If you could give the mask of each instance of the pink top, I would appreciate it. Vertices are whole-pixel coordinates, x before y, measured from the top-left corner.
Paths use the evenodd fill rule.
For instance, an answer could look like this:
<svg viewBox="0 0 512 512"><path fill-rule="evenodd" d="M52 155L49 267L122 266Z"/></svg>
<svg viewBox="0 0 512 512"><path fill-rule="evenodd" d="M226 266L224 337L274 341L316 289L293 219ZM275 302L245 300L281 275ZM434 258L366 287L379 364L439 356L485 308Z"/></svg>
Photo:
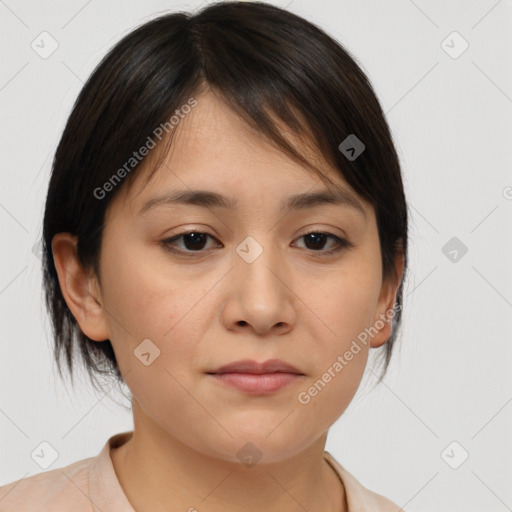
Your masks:
<svg viewBox="0 0 512 512"><path fill-rule="evenodd" d="M132 435L131 431L117 434L108 439L99 455L78 461L65 467L47 471L0 486L0 512L87 512L136 512L127 498L117 478L110 455L110 449L124 444ZM325 450L324 457L334 469L344 484L349 512L405 512L389 500L369 490L362 485Z"/></svg>

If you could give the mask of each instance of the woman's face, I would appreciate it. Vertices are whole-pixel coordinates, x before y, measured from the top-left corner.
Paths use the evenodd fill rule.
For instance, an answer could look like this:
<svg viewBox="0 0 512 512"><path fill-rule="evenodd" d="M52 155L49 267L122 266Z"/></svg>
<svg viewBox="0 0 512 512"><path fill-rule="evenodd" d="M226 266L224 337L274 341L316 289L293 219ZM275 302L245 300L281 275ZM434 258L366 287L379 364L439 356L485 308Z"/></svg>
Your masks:
<svg viewBox="0 0 512 512"><path fill-rule="evenodd" d="M111 339L121 371L137 405L136 423L163 432L203 454L236 462L237 452L250 440L267 462L276 462L299 453L319 438L344 411L358 388L366 363L370 344L377 346L389 339L389 326L381 320L395 299L396 284L382 283L380 247L374 211L370 205L359 198L334 169L325 169L360 207L348 203L297 201L292 209L285 206L295 196L329 191L323 182L262 139L208 92L182 121L164 165L145 188L139 175L129 193L123 188L107 212L101 252L102 289L97 291L104 309L105 337ZM228 383L229 377L210 374L223 365L242 360L261 362L276 358L294 366L301 375L287 376L287 385L278 389L261 387L279 381L279 376L247 378L245 390ZM151 202L155 197L199 190L225 197L230 206L212 200L204 205L185 202ZM380 333L363 343L361 333L375 325L382 327ZM339 245L335 237L348 241L348 246ZM191 230L197 235L178 236ZM334 237L305 234L326 233Z"/></svg>

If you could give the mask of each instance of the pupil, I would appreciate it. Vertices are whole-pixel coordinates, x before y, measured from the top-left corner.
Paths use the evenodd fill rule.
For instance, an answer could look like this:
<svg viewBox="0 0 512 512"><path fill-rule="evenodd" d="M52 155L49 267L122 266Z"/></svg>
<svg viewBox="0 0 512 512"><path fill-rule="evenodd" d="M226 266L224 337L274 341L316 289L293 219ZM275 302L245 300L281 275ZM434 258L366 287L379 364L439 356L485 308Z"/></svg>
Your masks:
<svg viewBox="0 0 512 512"><path fill-rule="evenodd" d="M203 248L206 238L204 234L198 233L191 233L184 235L184 239L185 245L188 249L199 249ZM190 240L193 243L189 243ZM199 247L197 245L198 243Z"/></svg>
<svg viewBox="0 0 512 512"><path fill-rule="evenodd" d="M314 248L322 248L323 244L326 241L324 240L326 235L319 233L314 233L307 235L307 239L313 240L313 244L315 247L311 247ZM316 247L318 245L321 247Z"/></svg>

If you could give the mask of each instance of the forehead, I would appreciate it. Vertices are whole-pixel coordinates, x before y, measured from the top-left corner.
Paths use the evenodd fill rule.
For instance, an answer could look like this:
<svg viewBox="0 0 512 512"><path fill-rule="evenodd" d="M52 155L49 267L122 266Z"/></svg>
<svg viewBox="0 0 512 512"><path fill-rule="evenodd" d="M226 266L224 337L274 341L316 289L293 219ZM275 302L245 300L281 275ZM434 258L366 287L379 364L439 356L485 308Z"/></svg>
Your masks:
<svg viewBox="0 0 512 512"><path fill-rule="evenodd" d="M293 133L280 122L276 122L282 136L313 165L322 170L323 175L336 186L326 182L301 163L293 159L257 130L251 127L225 104L223 100L210 91L197 96L197 105L181 119L174 132L150 153L137 171L129 192L125 191L123 204L135 214L145 207L148 202L162 197L166 192L180 190L183 197L191 189L216 191L218 195L233 196L232 207L237 203L236 193L249 189L268 203L273 197L297 195L313 188L317 191L328 188L335 192L335 187L340 187L347 203L360 204L365 209L364 202L351 188L338 170L332 168L310 140ZM151 180L146 182L151 172Z"/></svg>

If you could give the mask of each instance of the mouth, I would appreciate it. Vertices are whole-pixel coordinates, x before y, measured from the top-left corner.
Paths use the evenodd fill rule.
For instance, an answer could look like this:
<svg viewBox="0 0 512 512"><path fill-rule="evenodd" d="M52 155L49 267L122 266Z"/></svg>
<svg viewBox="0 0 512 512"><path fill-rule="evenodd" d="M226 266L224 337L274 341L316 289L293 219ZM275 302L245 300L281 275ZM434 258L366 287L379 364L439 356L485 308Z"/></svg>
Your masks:
<svg viewBox="0 0 512 512"><path fill-rule="evenodd" d="M244 360L238 361L224 365L212 372L207 372L207 374L215 378L218 382L246 393L256 395L266 395L274 393L301 379L305 374L293 366L279 359L273 359L260 363L253 360Z"/></svg>

